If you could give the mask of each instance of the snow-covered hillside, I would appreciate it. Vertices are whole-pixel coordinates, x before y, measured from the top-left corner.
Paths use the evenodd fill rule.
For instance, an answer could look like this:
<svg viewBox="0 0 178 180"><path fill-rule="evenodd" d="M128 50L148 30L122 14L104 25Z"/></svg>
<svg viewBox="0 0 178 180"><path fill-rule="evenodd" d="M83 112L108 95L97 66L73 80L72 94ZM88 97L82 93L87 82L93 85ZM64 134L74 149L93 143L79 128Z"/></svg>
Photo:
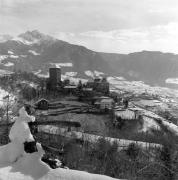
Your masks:
<svg viewBox="0 0 178 180"><path fill-rule="evenodd" d="M102 175L92 174L85 172L73 170L57 168L58 169L51 169L48 165L41 161L41 158L44 153L43 149L39 143L37 143L37 152L29 153L24 152L24 142L30 142L34 140L27 123L31 121L34 121L34 117L28 115L23 106L19 112L20 116L15 119L15 122L10 131L9 137L11 142L6 145L0 147L0 179L3 180L60 180L110 180L115 179L110 177Z"/></svg>

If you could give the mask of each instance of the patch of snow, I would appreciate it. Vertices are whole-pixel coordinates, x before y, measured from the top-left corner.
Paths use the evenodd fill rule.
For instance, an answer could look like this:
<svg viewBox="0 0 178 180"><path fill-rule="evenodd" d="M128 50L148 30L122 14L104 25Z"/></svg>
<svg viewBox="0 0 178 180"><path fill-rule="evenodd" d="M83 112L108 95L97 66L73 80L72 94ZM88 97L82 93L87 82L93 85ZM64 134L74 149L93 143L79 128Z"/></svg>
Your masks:
<svg viewBox="0 0 178 180"><path fill-rule="evenodd" d="M21 81L21 85L22 83L25 84L26 84L34 88L37 88L38 84L34 83L35 82L25 81Z"/></svg>
<svg viewBox="0 0 178 180"><path fill-rule="evenodd" d="M8 58L8 55L0 55L0 62L1 62L7 58Z"/></svg>
<svg viewBox="0 0 178 180"><path fill-rule="evenodd" d="M113 77L107 77L108 82L109 81L112 81L113 84L117 84L118 81L122 81L127 80L123 77L118 77L120 76L116 77L117 76Z"/></svg>
<svg viewBox="0 0 178 180"><path fill-rule="evenodd" d="M135 101L134 100L134 104L136 104L143 107L155 107L160 108L165 110L168 109L168 105L166 103L156 100L149 100L141 99L143 100Z"/></svg>
<svg viewBox="0 0 178 180"><path fill-rule="evenodd" d="M102 78L104 74L104 73L96 70L92 72L91 70L88 70L84 72L85 74L86 75L93 78L97 77Z"/></svg>
<svg viewBox="0 0 178 180"><path fill-rule="evenodd" d="M170 122L166 121L162 121L163 124L168 127L168 129L174 133L174 134L178 136L178 126Z"/></svg>
<svg viewBox="0 0 178 180"><path fill-rule="evenodd" d="M18 37L14 37L12 40L21 42L22 43L28 45L30 45L38 43L39 41L35 39L36 40L30 41L28 41L22 38Z"/></svg>
<svg viewBox="0 0 178 180"><path fill-rule="evenodd" d="M7 71L9 70L0 69L0 76L3 76L13 74L15 72Z"/></svg>
<svg viewBox="0 0 178 180"><path fill-rule="evenodd" d="M165 80L166 83L171 84L178 84L178 78L169 78Z"/></svg>
<svg viewBox="0 0 178 180"><path fill-rule="evenodd" d="M130 108L128 109L137 110L138 111L140 115L146 116L151 118L160 119L161 119L161 117L153 112L148 110L146 110L140 107L135 107L137 108ZM163 119L163 118L162 117L162 119ZM164 118L164 120L165 120L165 119Z"/></svg>
<svg viewBox="0 0 178 180"><path fill-rule="evenodd" d="M14 54L12 51L8 50L8 54Z"/></svg>
<svg viewBox="0 0 178 180"><path fill-rule="evenodd" d="M19 56L11 54L9 55L0 55L0 63L4 60L8 58L8 57L11 58L15 58L15 59L19 57Z"/></svg>
<svg viewBox="0 0 178 180"><path fill-rule="evenodd" d="M41 54L36 52L36 51L31 50L27 51L29 52L34 55L36 56Z"/></svg>
<svg viewBox="0 0 178 180"><path fill-rule="evenodd" d="M138 131L143 132L148 132L152 129L160 130L161 129L159 125L155 122L155 120L151 118L146 116L142 116L143 120L143 125L141 129Z"/></svg>
<svg viewBox="0 0 178 180"><path fill-rule="evenodd" d="M50 63L51 65L57 67L55 68L68 67L72 67L74 65L71 63Z"/></svg>
<svg viewBox="0 0 178 180"><path fill-rule="evenodd" d="M9 144L2 146L0 146L0 161L1 165L3 163L13 163L15 161L23 154L24 150L23 144L17 141L13 142L10 142Z"/></svg>
<svg viewBox="0 0 178 180"><path fill-rule="evenodd" d="M38 74L41 73L42 70L37 70L39 71L31 71L36 75Z"/></svg>
<svg viewBox="0 0 178 180"><path fill-rule="evenodd" d="M67 72L66 71L65 76L69 76L73 77L77 75L77 72Z"/></svg>
<svg viewBox="0 0 178 180"><path fill-rule="evenodd" d="M49 73L45 74L43 74L37 73L39 74L35 74L39 77L44 78L48 78L49 77Z"/></svg>
<svg viewBox="0 0 178 180"><path fill-rule="evenodd" d="M14 66L14 63L10 62L7 63L3 65L7 67Z"/></svg>
<svg viewBox="0 0 178 180"><path fill-rule="evenodd" d="M90 77L94 78L94 73L92 71L88 70L84 72L86 73L85 74Z"/></svg>
<svg viewBox="0 0 178 180"><path fill-rule="evenodd" d="M103 72L95 71L94 72L95 76L99 77L103 77L101 76L105 74Z"/></svg>
<svg viewBox="0 0 178 180"><path fill-rule="evenodd" d="M17 55L11 55L8 57L16 59L17 58L19 58L19 56Z"/></svg>
<svg viewBox="0 0 178 180"><path fill-rule="evenodd" d="M11 40L18 41L22 42L22 39L19 37L13 37L13 39Z"/></svg>
<svg viewBox="0 0 178 180"><path fill-rule="evenodd" d="M30 82L29 85L30 86L34 88L37 88L38 85L33 82Z"/></svg>
<svg viewBox="0 0 178 180"><path fill-rule="evenodd" d="M101 77L105 74L102 72L96 71L96 69L93 73L91 70L88 70L84 72L86 75L93 78L98 77L103 78Z"/></svg>

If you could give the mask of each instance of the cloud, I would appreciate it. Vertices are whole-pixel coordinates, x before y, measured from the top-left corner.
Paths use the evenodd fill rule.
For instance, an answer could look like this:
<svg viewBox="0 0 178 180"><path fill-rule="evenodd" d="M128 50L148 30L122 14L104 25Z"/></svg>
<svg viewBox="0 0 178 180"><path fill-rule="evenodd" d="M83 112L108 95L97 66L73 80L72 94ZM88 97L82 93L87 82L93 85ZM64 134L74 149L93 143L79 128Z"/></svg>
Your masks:
<svg viewBox="0 0 178 180"><path fill-rule="evenodd" d="M108 52L123 53L128 53L136 51L148 50L168 52L178 53L178 40L177 42L178 36L178 22L174 22L166 25L162 25L154 26L147 28L140 28L126 29L107 31L91 31L80 33L67 33L63 32L53 35L60 39L76 44L83 45L91 49L98 51Z"/></svg>
<svg viewBox="0 0 178 180"><path fill-rule="evenodd" d="M172 0L171 4L169 0L137 0L137 4L134 0L64 0L0 0L0 11L1 25L8 29L10 25L14 31L20 27L21 27L22 31L29 29L37 28L40 30L44 30L49 33L58 31L71 32L99 31L110 31L116 29L121 29L143 27L148 27L158 25L164 25L168 23L174 19L178 19L177 11L171 12L170 9L178 6L177 0ZM164 13L159 12L160 9L165 9ZM5 23L8 20L9 25ZM170 10L166 12L166 8Z"/></svg>
<svg viewBox="0 0 178 180"><path fill-rule="evenodd" d="M109 31L92 31L81 33L82 36L92 37L99 38L105 38L119 40L130 40L139 40L139 39L143 40L145 39L150 40L161 39L173 37L175 38L178 37L178 32L177 34L178 28L178 22L173 22L166 25L159 25L146 28L141 28L125 29Z"/></svg>
<svg viewBox="0 0 178 180"><path fill-rule="evenodd" d="M178 8L178 0L150 0L137 0L137 2L130 0L0 0L0 34L18 34L28 30L32 30L36 29L50 35L53 35L69 42L84 45L90 48L98 51L117 52L131 52L144 49L153 50L173 51L177 52L176 48L177 44L176 40L177 36Z"/></svg>

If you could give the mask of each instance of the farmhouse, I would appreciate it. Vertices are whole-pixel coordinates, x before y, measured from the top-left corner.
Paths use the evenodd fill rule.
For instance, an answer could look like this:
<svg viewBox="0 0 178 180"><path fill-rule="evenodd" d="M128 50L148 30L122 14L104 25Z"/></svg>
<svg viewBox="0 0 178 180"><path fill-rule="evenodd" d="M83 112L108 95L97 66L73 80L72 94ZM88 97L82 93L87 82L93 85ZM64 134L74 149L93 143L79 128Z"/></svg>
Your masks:
<svg viewBox="0 0 178 180"><path fill-rule="evenodd" d="M49 107L49 101L45 99L42 99L38 100L35 104L36 108L42 110L47 110Z"/></svg>
<svg viewBox="0 0 178 180"><path fill-rule="evenodd" d="M75 85L66 85L68 86L64 86L64 92L68 94L72 94L76 93L77 89L77 86Z"/></svg>
<svg viewBox="0 0 178 180"><path fill-rule="evenodd" d="M100 108L101 110L112 109L114 105L114 100L108 97L109 98L100 98L94 103L96 107Z"/></svg>

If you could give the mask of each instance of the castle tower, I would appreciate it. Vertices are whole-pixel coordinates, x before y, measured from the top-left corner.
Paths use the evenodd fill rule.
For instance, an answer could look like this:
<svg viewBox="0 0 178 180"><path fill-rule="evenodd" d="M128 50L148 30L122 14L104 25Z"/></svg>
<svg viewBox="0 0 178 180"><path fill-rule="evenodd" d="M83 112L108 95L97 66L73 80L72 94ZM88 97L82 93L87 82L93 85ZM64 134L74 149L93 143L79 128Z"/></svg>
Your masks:
<svg viewBox="0 0 178 180"><path fill-rule="evenodd" d="M50 68L49 71L49 82L52 89L56 88L61 81L61 69L59 68Z"/></svg>

